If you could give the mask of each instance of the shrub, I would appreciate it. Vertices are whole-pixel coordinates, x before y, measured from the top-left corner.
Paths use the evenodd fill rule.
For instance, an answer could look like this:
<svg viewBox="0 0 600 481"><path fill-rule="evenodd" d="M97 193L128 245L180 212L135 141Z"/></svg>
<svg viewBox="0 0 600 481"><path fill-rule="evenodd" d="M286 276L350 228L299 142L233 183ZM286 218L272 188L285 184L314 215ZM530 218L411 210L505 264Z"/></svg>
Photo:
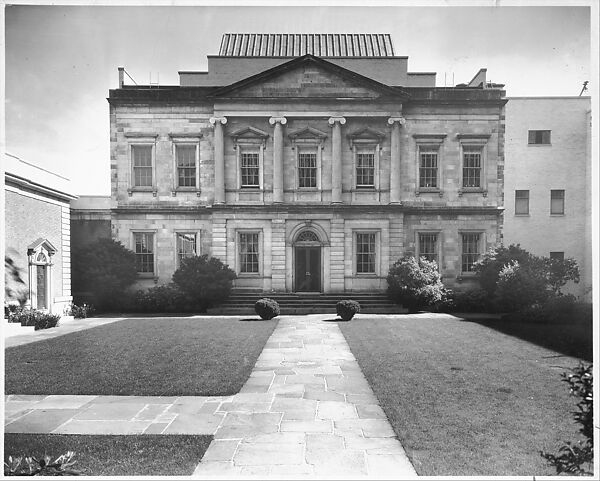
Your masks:
<svg viewBox="0 0 600 481"><path fill-rule="evenodd" d="M428 261L422 257L418 260L410 255L406 255L391 266L387 277L388 287L388 296L395 302L401 304L409 309L410 312L414 312L419 308L435 304L441 301L445 292L437 266L436 261Z"/></svg>
<svg viewBox="0 0 600 481"><path fill-rule="evenodd" d="M46 455L40 459L32 457L18 457L8 456L8 462L4 462L4 476L52 476L75 475L81 474L72 468L76 461L73 460L75 453L70 451L60 456L52 462L50 456Z"/></svg>
<svg viewBox="0 0 600 481"><path fill-rule="evenodd" d="M555 467L557 474L592 475L593 471L593 365L585 365L581 362L578 367L572 370L572 374L562 373L563 380L569 384L571 394L580 398L577 404L577 411L572 412L573 418L581 426L579 431L584 436L585 440L580 440L575 443L567 442L559 449L559 455L552 454L541 451L540 454L551 464Z"/></svg>
<svg viewBox="0 0 600 481"><path fill-rule="evenodd" d="M533 269L527 266L521 266L516 260L508 264L500 271L495 294L495 301L499 310L512 312L518 311L529 306L542 303L547 299L548 295L546 280L544 278L544 273Z"/></svg>
<svg viewBox="0 0 600 481"><path fill-rule="evenodd" d="M277 302L270 298L263 298L256 301L255 306L255 311L262 319L269 320L280 315L280 308Z"/></svg>
<svg viewBox="0 0 600 481"><path fill-rule="evenodd" d="M350 321L354 316L356 314L360 312L360 305L357 301L351 300L340 300L336 305L336 311L338 316L344 321Z"/></svg>
<svg viewBox="0 0 600 481"><path fill-rule="evenodd" d="M125 291L137 280L136 257L132 251L124 247L120 242L103 238L89 245L74 249L72 255L72 267L73 285L77 287L78 292L87 292L91 294L91 300L99 309L106 310L120 308L123 303Z"/></svg>
<svg viewBox="0 0 600 481"><path fill-rule="evenodd" d="M472 289L467 291L458 291L454 292L450 290L446 290L445 294L442 299L439 310L442 310L448 312L488 312L493 311L493 307L487 291L480 289Z"/></svg>
<svg viewBox="0 0 600 481"><path fill-rule="evenodd" d="M94 316L95 310L93 305L85 303L81 304L83 305L71 304L68 315L72 315L75 318L79 319L83 319Z"/></svg>
<svg viewBox="0 0 600 481"><path fill-rule="evenodd" d="M210 307L221 303L228 298L232 287L232 282L237 276L228 266L222 263L219 259L210 257L203 255L183 259L179 268L173 275L173 282L187 297L191 301L198 306L201 311L204 311Z"/></svg>
<svg viewBox="0 0 600 481"><path fill-rule="evenodd" d="M579 312L583 306L577 304L576 299L572 294L549 297L545 302L529 306L517 312L506 314L501 318L506 321L549 324L552 323L575 323L579 321L585 322L586 318L590 317L588 313L584 312Z"/></svg>
<svg viewBox="0 0 600 481"><path fill-rule="evenodd" d="M187 312L193 310L193 305L175 284L171 283L169 284L156 286L146 290L139 290L135 293L133 302L134 308L137 312L150 312L154 313L167 312Z"/></svg>
<svg viewBox="0 0 600 481"><path fill-rule="evenodd" d="M36 331L38 330L56 327L59 321L61 316L30 309L18 308L8 318L9 322L19 323L23 326L34 326Z"/></svg>

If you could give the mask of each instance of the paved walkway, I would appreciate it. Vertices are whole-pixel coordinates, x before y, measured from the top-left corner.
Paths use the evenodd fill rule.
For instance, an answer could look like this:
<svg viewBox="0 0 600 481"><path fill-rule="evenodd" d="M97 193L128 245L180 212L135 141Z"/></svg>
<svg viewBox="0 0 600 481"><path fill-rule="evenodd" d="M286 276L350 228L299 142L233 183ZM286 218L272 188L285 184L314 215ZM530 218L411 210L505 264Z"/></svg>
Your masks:
<svg viewBox="0 0 600 481"><path fill-rule="evenodd" d="M390 478L403 479L417 476L359 367L336 323L325 320L334 316L312 315L306 316L282 317L257 361L249 379L239 394L226 397L45 396L6 396L5 432L38 432L96 434L214 434L214 439L194 473L195 477L297 477Z"/></svg>

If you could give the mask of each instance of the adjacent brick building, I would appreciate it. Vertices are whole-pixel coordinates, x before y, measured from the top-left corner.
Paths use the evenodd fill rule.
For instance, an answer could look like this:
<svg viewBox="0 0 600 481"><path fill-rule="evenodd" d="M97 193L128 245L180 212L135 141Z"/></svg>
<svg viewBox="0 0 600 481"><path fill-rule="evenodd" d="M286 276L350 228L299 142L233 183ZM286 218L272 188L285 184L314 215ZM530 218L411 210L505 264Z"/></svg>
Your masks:
<svg viewBox="0 0 600 481"><path fill-rule="evenodd" d="M5 255L11 259L19 270L24 285L7 278L8 288L15 292L15 297L27 298L27 304L33 308L63 315L71 302L70 224L70 201L76 198L71 193L68 179L29 163L9 154L5 154Z"/></svg>
<svg viewBox="0 0 600 481"><path fill-rule="evenodd" d="M567 286L569 291L591 301L592 283L591 192L591 106L589 97L515 97L509 99L506 109L506 149L504 244L518 243L524 248L537 255L564 258L574 258L579 264L581 279L580 284Z"/></svg>
<svg viewBox="0 0 600 481"><path fill-rule="evenodd" d="M169 281L183 255L208 254L221 259L237 272L236 287L273 291L310 291L327 292L384 290L389 265L408 252L438 260L445 285L462 289L473 288L471 266L480 253L500 241L503 186L505 93L500 86L486 82L484 69L468 84L452 88L435 87L435 73L407 72L408 58L394 55L390 35L224 35L219 56L208 56L208 72L180 72L180 86L125 86L121 68L119 89L110 90L111 190L110 210L74 205L74 227L89 230L92 221L110 219L111 235L137 253L141 287Z"/></svg>

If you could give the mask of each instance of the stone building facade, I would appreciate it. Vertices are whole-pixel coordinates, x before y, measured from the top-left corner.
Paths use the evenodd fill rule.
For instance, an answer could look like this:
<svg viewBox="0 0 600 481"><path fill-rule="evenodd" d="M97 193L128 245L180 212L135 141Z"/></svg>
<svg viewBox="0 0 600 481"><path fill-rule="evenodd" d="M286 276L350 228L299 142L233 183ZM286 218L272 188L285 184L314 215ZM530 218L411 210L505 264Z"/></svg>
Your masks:
<svg viewBox="0 0 600 481"><path fill-rule="evenodd" d="M471 267L479 254L500 241L504 158L504 90L487 82L482 69L469 84L454 88L435 88L435 73L408 73L406 57L395 56L389 35L224 35L219 55L208 57L208 72L180 72L180 86L125 86L121 68L119 88L109 91L111 150L111 197L110 216L112 236L137 253L141 287L169 281L181 258L194 253L216 256L237 272L236 287L285 292L327 292L384 290L389 266L407 252L437 260L446 285L461 289L473 287ZM77 220L86 214L84 209L73 211Z"/></svg>
<svg viewBox="0 0 600 481"><path fill-rule="evenodd" d="M71 194L69 181L65 178L22 160L10 154L4 154L5 174L5 253L19 270L23 284L14 281L10 278L6 279L10 291L14 292L14 299L5 299L5 302L16 301L21 297L32 308L62 315L71 303L70 224L70 201L76 198Z"/></svg>
<svg viewBox="0 0 600 481"><path fill-rule="evenodd" d="M506 107L506 150L504 240L505 244L517 243L532 253L546 257L573 258L577 261L580 269L581 279L579 284L567 286L567 290L587 300L591 300L592 288L592 243L591 226L592 222L591 201L592 196L591 129L591 110L590 97L511 97Z"/></svg>

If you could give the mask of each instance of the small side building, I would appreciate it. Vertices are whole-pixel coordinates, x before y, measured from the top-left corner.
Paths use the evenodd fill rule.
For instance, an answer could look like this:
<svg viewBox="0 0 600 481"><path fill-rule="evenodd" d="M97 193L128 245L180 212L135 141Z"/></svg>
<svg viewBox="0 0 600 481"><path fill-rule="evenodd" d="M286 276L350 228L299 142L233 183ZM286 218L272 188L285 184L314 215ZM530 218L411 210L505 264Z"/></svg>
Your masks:
<svg viewBox="0 0 600 481"><path fill-rule="evenodd" d="M512 97L506 105L505 188L504 245L517 244L536 255L559 258L573 258L578 262L581 278L580 283L567 286L567 291L591 302L592 296L591 175L591 114L590 97Z"/></svg>
<svg viewBox="0 0 600 481"><path fill-rule="evenodd" d="M8 287L31 308L62 315L71 304L70 219L70 202L77 197L71 193L70 183L68 179L30 163L10 154L4 154L5 176L5 256L9 257L18 270L23 283L7 278Z"/></svg>

